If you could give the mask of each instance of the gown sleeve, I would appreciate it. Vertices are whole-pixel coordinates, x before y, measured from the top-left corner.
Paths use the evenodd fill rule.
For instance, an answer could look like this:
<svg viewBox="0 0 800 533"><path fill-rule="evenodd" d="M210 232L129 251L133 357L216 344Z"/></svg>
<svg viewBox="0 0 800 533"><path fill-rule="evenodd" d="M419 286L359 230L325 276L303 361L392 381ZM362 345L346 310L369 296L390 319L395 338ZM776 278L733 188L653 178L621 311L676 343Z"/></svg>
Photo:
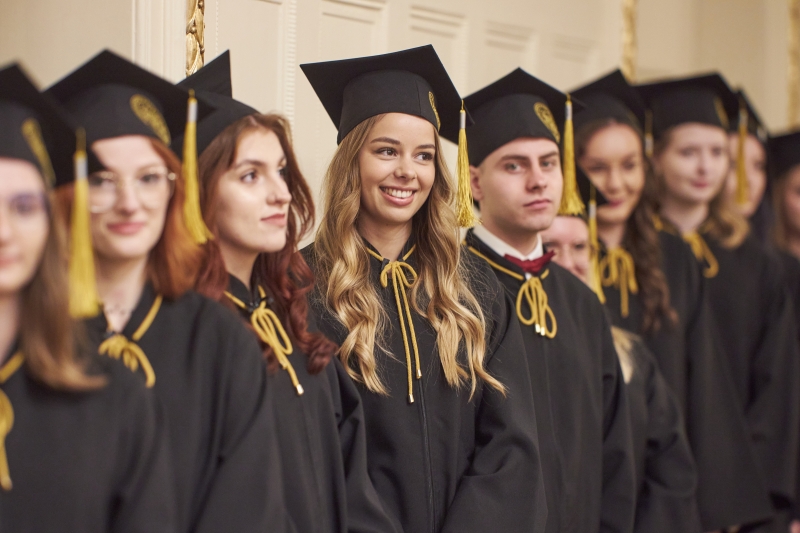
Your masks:
<svg viewBox="0 0 800 533"><path fill-rule="evenodd" d="M798 421L800 417L800 354L798 350L798 336L792 299L776 259L771 262L761 281L768 295L767 308L758 320L763 326L758 347L751 360L751 390L746 415L755 449L765 470L764 474L775 506L780 509L789 506L794 500L797 466L798 436Z"/></svg>
<svg viewBox="0 0 800 533"><path fill-rule="evenodd" d="M354 384L339 360L334 356L326 368L333 392L343 461L347 500L347 533L402 533L402 527L392 521L384 510L381 500L369 477L368 470L364 413L360 396Z"/></svg>
<svg viewBox="0 0 800 533"><path fill-rule="evenodd" d="M220 331L226 337L219 347L228 353L218 358L226 368L219 368L222 390L217 393L224 399L217 408L218 425L216 431L222 432L218 467L209 492L202 503L197 524L191 529L199 533L216 533L223 531L250 532L254 533L291 531L283 502L279 457L272 412L275 407L269 385L272 378L267 376L267 370L255 338L231 313Z"/></svg>
<svg viewBox="0 0 800 533"><path fill-rule="evenodd" d="M645 398L641 398L647 405L647 417L643 483L637 504L634 533L670 533L678 531L689 533L700 533L702 529L696 500L697 472L684 427L684 423L679 405L660 372L652 355L641 340L634 342L636 371L643 374Z"/></svg>
<svg viewBox="0 0 800 533"><path fill-rule="evenodd" d="M637 492L627 392L611 334L610 326L603 315L603 332L602 347L603 373L603 446L602 471L603 475L600 532L632 532Z"/></svg>
<svg viewBox="0 0 800 533"><path fill-rule="evenodd" d="M144 389L139 381L133 379L126 368L119 368L115 380L107 386L123 388L126 405L125 415L129 423L125 425L120 441L121 451L120 471L117 475L120 481L118 491L112 506L109 531L113 533L171 533L177 531L176 505L163 409L150 389Z"/></svg>
<svg viewBox="0 0 800 533"><path fill-rule="evenodd" d="M506 395L487 385L482 385L482 392L472 400L479 402L476 412L475 448L471 463L461 480L442 527L441 533L456 533L498 531L543 532L546 524L547 510L538 444L537 428L528 368L521 330L512 303L492 273L483 265L477 263L474 267L476 277L480 271L484 289L475 291L476 296L484 306L487 324L491 334L487 343L486 370L506 387Z"/></svg>

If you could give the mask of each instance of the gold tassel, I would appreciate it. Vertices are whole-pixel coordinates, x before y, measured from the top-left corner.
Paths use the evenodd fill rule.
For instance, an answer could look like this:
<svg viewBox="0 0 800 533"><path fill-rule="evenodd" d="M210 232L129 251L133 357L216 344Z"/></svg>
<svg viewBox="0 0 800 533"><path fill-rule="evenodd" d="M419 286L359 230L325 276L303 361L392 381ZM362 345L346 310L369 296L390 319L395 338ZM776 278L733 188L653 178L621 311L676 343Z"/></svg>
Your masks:
<svg viewBox="0 0 800 533"><path fill-rule="evenodd" d="M654 148L654 141L652 129L652 112L649 110L645 110L645 135L644 139L645 143L645 153L648 158L650 158L653 156Z"/></svg>
<svg viewBox="0 0 800 533"><path fill-rule="evenodd" d="M0 487L5 491L11 491L13 486L11 478L5 442L8 435L13 428L14 422L14 413L10 398L0 389ZM0 369L0 384L4 383L24 364L24 357L22 353L18 352L5 363Z"/></svg>
<svg viewBox="0 0 800 533"><path fill-rule="evenodd" d="M456 169L457 183L457 203L456 207L457 219L459 226L465 228L471 228L477 224L478 220L475 216L473 206L473 198L471 188L471 181L466 132L466 110L462 99L462 107L460 113L460 126L458 138L458 152Z"/></svg>
<svg viewBox="0 0 800 533"><path fill-rule="evenodd" d="M77 133L77 144L74 156L74 197L71 216L71 230L69 268L69 296L70 314L75 318L86 318L94 316L99 312L90 225L87 156L86 149L85 132L82 128Z"/></svg>
<svg viewBox="0 0 800 533"><path fill-rule="evenodd" d="M736 195L736 202L740 205L744 205L748 201L749 193L749 184L747 178L747 172L745 164L745 145L748 133L748 112L745 103L740 99L737 154L736 165L736 176L737 180Z"/></svg>
<svg viewBox="0 0 800 533"><path fill-rule="evenodd" d="M188 105L187 121L184 135L183 154L183 163L182 167L185 191L184 214L184 221L187 228L194 241L198 244L203 244L213 237L204 222L201 211L198 179L197 152L196 141L198 104L193 90L190 90Z"/></svg>
<svg viewBox="0 0 800 533"><path fill-rule="evenodd" d="M571 97L567 95L563 141L563 189L559 215L579 215L584 213L585 207L578 192L576 176L574 150L574 139L572 115L572 106Z"/></svg>
<svg viewBox="0 0 800 533"><path fill-rule="evenodd" d="M588 224L591 252L591 286L601 303L605 303L606 299L602 288L600 267L599 264L599 254L600 250L598 234L596 213L597 209L596 200L596 190L594 185L590 185L590 200L588 210Z"/></svg>

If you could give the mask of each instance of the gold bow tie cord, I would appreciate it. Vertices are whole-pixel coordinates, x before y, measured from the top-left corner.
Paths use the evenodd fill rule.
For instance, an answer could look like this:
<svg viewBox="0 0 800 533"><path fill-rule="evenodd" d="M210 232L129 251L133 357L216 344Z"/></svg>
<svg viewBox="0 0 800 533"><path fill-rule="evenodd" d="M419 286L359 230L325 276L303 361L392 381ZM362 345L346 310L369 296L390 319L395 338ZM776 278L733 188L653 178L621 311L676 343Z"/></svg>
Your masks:
<svg viewBox="0 0 800 533"><path fill-rule="evenodd" d="M103 342L98 349L99 353L115 359L122 359L124 365L134 372L141 366L146 378L146 387L153 388L156 378L155 373L145 353L136 343L141 339L153 322L159 310L163 300L162 296L158 295L145 318L129 340L122 333L115 333Z"/></svg>
<svg viewBox="0 0 800 533"><path fill-rule="evenodd" d="M621 299L620 305L621 316L625 317L629 316L629 293L638 294L638 286L635 275L635 265L632 256L622 248L618 247L607 250L605 256L600 259L599 268L602 286L607 287L613 286L619 290Z"/></svg>
<svg viewBox="0 0 800 533"><path fill-rule="evenodd" d="M719 273L719 263L703 237L697 231L684 234L683 238L690 246L697 260L705 264L703 271L704 278L713 278Z"/></svg>
<svg viewBox="0 0 800 533"><path fill-rule="evenodd" d="M272 349L282 369L288 373L298 396L303 394L304 390L297 377L296 373L287 356L293 352L293 346L278 316L266 306L266 294L263 288L259 286L260 301L257 308L250 315L250 321L253 328L260 339ZM224 294L236 305L247 312L247 305L228 291Z"/></svg>
<svg viewBox="0 0 800 533"><path fill-rule="evenodd" d="M521 323L527 326L533 325L537 333L548 338L555 338L557 331L557 322L553 312L548 302L548 297L540 281L548 276L550 270L545 270L541 276L532 276L526 280L525 276L504 267L493 261L473 247L469 247L470 252L484 260L493 268L523 282L516 299L516 312ZM526 302L531 313L527 317L523 315L522 306Z"/></svg>
<svg viewBox="0 0 800 533"><path fill-rule="evenodd" d="M5 444L6 437L10 432L13 427L14 421L14 414L11 402L7 395L0 389L0 486L4 490L9 492L12 488L12 484ZM4 383L21 367L24 362L24 357L22 353L17 353L8 360L3 367L0 368L0 386Z"/></svg>
<svg viewBox="0 0 800 533"><path fill-rule="evenodd" d="M409 264L405 262L415 249L415 244L402 258L402 260L389 261L380 273L380 282L384 288L388 287L388 278L391 273L393 289L398 310L398 314L405 351L408 376L408 403L414 403L413 388L412 366L408 335L406 331L406 318L408 322L408 327L414 352L416 368L416 379L421 379L422 375L417 342L410 308L407 295L407 289L411 288L418 277L416 271ZM367 248L368 253L383 263L384 258L372 250ZM412 279L407 278L409 273Z"/></svg>

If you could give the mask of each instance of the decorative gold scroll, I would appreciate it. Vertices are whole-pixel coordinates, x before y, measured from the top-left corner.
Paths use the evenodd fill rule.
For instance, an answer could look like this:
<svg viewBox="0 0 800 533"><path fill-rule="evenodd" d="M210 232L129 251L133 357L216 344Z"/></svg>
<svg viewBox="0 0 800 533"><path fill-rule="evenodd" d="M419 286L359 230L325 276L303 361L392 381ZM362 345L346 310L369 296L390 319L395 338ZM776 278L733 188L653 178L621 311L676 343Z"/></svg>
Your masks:
<svg viewBox="0 0 800 533"><path fill-rule="evenodd" d="M800 125L800 11L800 0L789 0L789 15L790 21L788 77L788 118L789 126L793 128Z"/></svg>
<svg viewBox="0 0 800 533"><path fill-rule="evenodd" d="M637 32L637 6L638 0L622 0L622 50L621 69L629 81L634 82L636 78L637 55L638 51Z"/></svg>
<svg viewBox="0 0 800 533"><path fill-rule="evenodd" d="M204 65L204 55L205 49L204 44L204 16L205 0L188 0L187 11L186 42L186 61L185 74L188 76L194 73Z"/></svg>

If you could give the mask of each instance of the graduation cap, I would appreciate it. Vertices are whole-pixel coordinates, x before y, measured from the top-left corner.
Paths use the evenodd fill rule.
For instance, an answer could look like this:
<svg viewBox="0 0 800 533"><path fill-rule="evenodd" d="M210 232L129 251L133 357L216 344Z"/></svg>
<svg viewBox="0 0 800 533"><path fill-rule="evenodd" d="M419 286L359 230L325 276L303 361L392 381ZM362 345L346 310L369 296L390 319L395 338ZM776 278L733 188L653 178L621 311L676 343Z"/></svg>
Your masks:
<svg viewBox="0 0 800 533"><path fill-rule="evenodd" d="M627 124L639 131L643 132L646 119L646 111L644 103L641 97L634 87L630 85L621 70L618 69L592 82L572 91L572 95L587 106L575 115L575 128L579 131L585 125L593 122L611 119L623 124Z"/></svg>
<svg viewBox="0 0 800 533"><path fill-rule="evenodd" d="M200 213L196 158L196 121L212 111L211 107L205 104L198 106L198 102L190 92L167 81L105 49L48 89L46 93L58 100L78 125L86 131L86 140L89 146L97 140L130 135L142 135L156 139L168 146L173 145L173 139L183 134L183 174L186 199L184 207L184 218L186 226L195 241L201 244L211 237L210 231L206 228ZM91 170L97 170L98 162L94 159Z"/></svg>
<svg viewBox="0 0 800 533"><path fill-rule="evenodd" d="M498 148L518 138L528 137L549 139L563 146L564 188L560 209L560 214L579 214L584 208L576 191L572 120L572 109L579 110L583 107L578 101L573 103L570 97L519 68L464 99L474 118L475 124L468 128L469 144L469 156L473 165L479 165L490 154Z"/></svg>
<svg viewBox="0 0 800 533"><path fill-rule="evenodd" d="M738 99L722 76L716 73L712 73L694 77L668 80L640 85L636 87L650 113L645 125L645 133L653 139L659 139L666 131L675 126L686 123L699 123L719 127L728 130L732 119L727 110L738 109Z"/></svg>
<svg viewBox="0 0 800 533"><path fill-rule="evenodd" d="M800 130L796 130L779 135L770 137L768 141L767 149L770 173L770 177L774 180L783 179L791 169L800 164Z"/></svg>
<svg viewBox="0 0 800 533"><path fill-rule="evenodd" d="M29 162L36 166L50 188L61 182L71 180L73 159L73 154L76 144L75 132L63 113L51 99L41 93L26 75L19 65L13 64L0 70L0 157L19 159Z"/></svg>
<svg viewBox="0 0 800 533"><path fill-rule="evenodd" d="M195 73L178 83L179 87L194 90L199 100L207 103L214 107L214 111L197 123L197 153L201 154L222 131L235 122L245 117L259 112L255 109L232 98L232 90L230 56L230 51L225 51L212 61L208 63Z"/></svg>
<svg viewBox="0 0 800 533"><path fill-rule="evenodd" d="M474 224L466 142L463 130L469 120L459 94L433 47L426 46L385 54L350 59L304 64L300 66L338 131L337 140L338 144L358 125L368 118L387 113L401 113L419 117L429 121L444 138L459 140L459 153L457 169L458 185L457 213L460 225L467 227Z"/></svg>
<svg viewBox="0 0 800 533"><path fill-rule="evenodd" d="M68 120L52 99L38 90L17 64L0 70L0 156L28 161L39 169L49 188L74 181L73 164L78 175L75 192L75 201L72 211L69 268L70 313L77 318L84 318L95 315L98 311L93 259L89 223L88 196L88 184L86 180L85 152L79 142L83 142L83 134L77 136Z"/></svg>

